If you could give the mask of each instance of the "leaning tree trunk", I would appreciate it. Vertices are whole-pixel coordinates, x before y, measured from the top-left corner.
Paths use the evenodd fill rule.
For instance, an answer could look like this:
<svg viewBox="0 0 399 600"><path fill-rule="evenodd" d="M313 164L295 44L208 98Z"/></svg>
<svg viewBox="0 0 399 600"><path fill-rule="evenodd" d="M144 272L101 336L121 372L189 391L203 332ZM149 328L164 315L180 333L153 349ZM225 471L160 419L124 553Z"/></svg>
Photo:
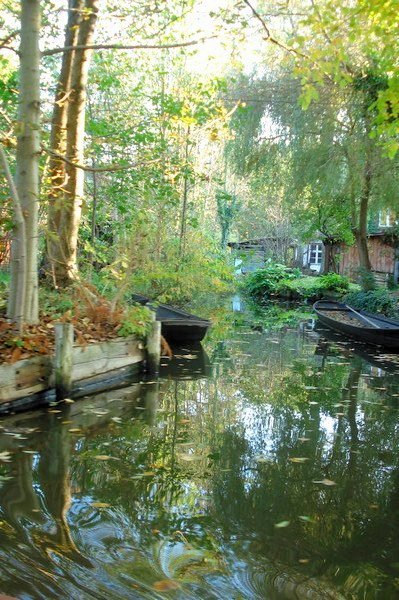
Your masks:
<svg viewBox="0 0 399 600"><path fill-rule="evenodd" d="M35 323L38 319L38 292L37 259L39 178L40 130L40 58L39 45L40 19L40 0L21 0L21 12L19 90L18 125L15 186L16 190L16 201L20 203L24 224L17 224L13 241L11 271L11 288L7 313L9 318L20 323Z"/></svg>
<svg viewBox="0 0 399 600"><path fill-rule="evenodd" d="M83 47L93 44L93 39L98 10L98 0L86 0L85 5L86 14L80 25L77 42L82 48L73 52L74 56L72 61L70 91L68 104L67 119L66 155L67 161L65 165L65 183L63 187L63 200L60 209L57 235L53 237L51 260L55 281L57 287L65 287L74 280L77 268L77 252L78 230L80 222L84 188L84 171L73 165L83 163L84 149L86 91L89 67L92 51Z"/></svg>
<svg viewBox="0 0 399 600"><path fill-rule="evenodd" d="M50 150L56 154L50 156L48 171L48 178L50 182L47 239L47 245L46 270L51 270L52 278L55 284L55 275L51 258L57 251L61 209L63 202L63 196L66 179L65 161L57 155L65 156L66 152L67 124L68 106L70 101L72 68L74 52L64 52L55 98L51 123ZM65 47L77 45L79 27L83 16L84 0L68 0L68 20L65 35Z"/></svg>
<svg viewBox="0 0 399 600"><path fill-rule="evenodd" d="M356 241L359 259L359 264L361 276L361 279L367 280L367 273L371 273L371 265L368 248L367 239L367 229L368 209L371 191L372 173L372 162L370 149L368 146L364 170L364 179L362 192L360 200L358 226L355 232Z"/></svg>

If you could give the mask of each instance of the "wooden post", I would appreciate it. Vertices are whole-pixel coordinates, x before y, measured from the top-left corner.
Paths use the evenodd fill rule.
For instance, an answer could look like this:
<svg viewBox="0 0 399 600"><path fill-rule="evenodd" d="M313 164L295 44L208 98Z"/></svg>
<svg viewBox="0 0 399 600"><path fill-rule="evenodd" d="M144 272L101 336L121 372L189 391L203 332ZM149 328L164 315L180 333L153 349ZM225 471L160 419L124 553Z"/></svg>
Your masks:
<svg viewBox="0 0 399 600"><path fill-rule="evenodd" d="M73 348L73 325L69 323L57 323L55 326L55 383L56 397L57 401L62 400L70 396L72 389Z"/></svg>
<svg viewBox="0 0 399 600"><path fill-rule="evenodd" d="M158 320L157 322L156 319L155 313L153 313L153 322L151 326L150 330L147 336L146 345L146 372L151 376L158 376L159 372L160 359L161 353L161 324Z"/></svg>
<svg viewBox="0 0 399 600"><path fill-rule="evenodd" d="M146 409L145 414L145 419L148 424L152 426L156 425L156 415L158 407L159 399L159 380L155 383L150 383L146 385L145 396L144 400Z"/></svg>

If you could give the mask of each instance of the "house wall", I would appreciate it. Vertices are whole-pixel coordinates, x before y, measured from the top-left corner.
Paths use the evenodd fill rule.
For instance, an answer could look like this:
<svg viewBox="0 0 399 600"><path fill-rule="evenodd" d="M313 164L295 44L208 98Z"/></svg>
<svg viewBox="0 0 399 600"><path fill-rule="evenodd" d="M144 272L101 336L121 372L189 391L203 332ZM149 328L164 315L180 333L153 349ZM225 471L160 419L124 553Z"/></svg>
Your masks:
<svg viewBox="0 0 399 600"><path fill-rule="evenodd" d="M370 237L368 240L369 256L373 271L384 273L393 274L395 266L395 248L387 244L379 237ZM356 245L350 246L346 246L343 244L336 244L334 250L339 274L348 276L352 278L356 278L358 274L359 261L357 248Z"/></svg>

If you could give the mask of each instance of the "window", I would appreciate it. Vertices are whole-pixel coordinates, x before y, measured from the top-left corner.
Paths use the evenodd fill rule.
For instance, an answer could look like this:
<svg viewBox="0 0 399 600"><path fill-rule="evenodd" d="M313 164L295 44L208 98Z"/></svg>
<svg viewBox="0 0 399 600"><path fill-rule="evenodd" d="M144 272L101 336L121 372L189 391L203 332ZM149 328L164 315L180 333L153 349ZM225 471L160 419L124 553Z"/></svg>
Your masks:
<svg viewBox="0 0 399 600"><path fill-rule="evenodd" d="M322 244L320 243L313 243L309 245L309 264L312 265L321 265L322 261Z"/></svg>

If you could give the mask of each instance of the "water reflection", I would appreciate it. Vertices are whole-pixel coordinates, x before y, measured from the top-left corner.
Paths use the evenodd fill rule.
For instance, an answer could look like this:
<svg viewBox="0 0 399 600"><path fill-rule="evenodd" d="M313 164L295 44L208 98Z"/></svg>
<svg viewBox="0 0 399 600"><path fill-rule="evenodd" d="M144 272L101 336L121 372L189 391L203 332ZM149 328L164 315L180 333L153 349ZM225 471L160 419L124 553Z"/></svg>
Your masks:
<svg viewBox="0 0 399 600"><path fill-rule="evenodd" d="M230 339L208 344L210 360L197 348L177 351L172 363L162 368L162 378L38 412L3 418L0 423L0 592L20 598L151 598L204 599L397 598L399 594L399 507L398 422L399 372L388 357L371 356L342 338L328 339L306 327L263 334L241 326Z"/></svg>

